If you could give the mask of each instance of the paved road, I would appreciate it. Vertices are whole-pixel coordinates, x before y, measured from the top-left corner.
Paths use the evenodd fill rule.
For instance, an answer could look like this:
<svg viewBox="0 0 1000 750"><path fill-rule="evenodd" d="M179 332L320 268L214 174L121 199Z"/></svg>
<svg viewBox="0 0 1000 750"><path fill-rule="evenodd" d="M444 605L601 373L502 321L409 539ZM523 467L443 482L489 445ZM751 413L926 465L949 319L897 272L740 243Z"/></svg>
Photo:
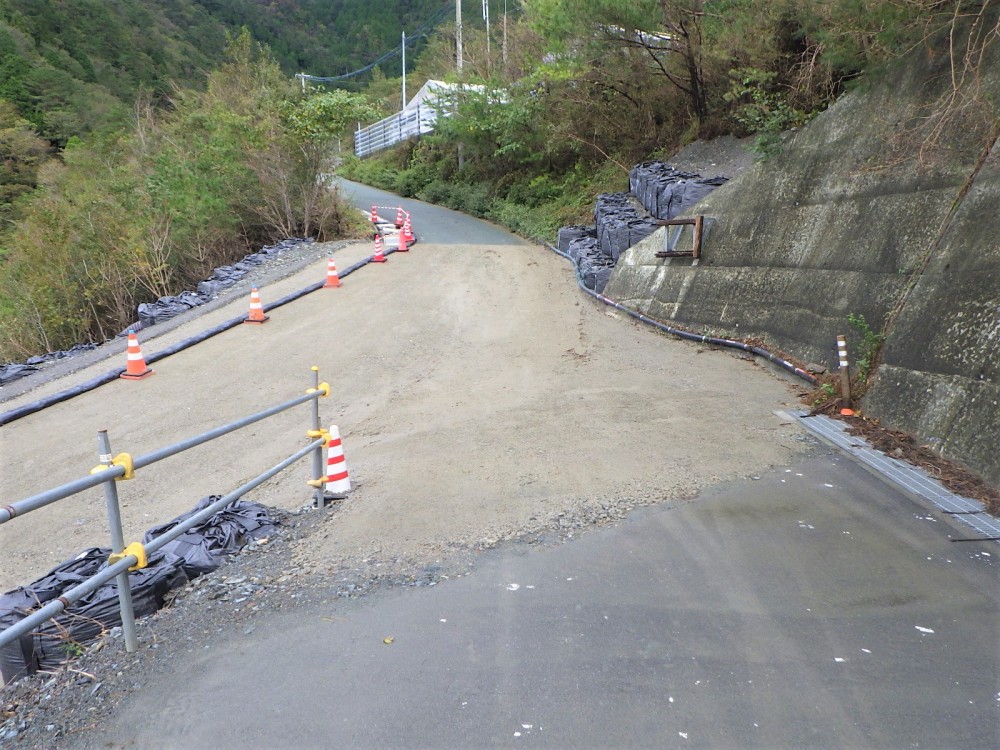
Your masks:
<svg viewBox="0 0 1000 750"><path fill-rule="evenodd" d="M516 546L496 555L470 576L428 589L391 592L372 599L264 620L251 638L237 634L167 675L151 676L115 726L87 740L86 747L300 748L450 747L999 748L997 544L949 542L947 522L838 455L826 454L754 480L720 488L695 501L640 512L618 527L593 532L552 550Z"/></svg>
<svg viewBox="0 0 1000 750"><path fill-rule="evenodd" d="M210 649L147 678L113 725L78 739L80 748L519 747L1000 748L1000 600L997 583L998 544L951 542L967 533L831 451L747 480L717 488L692 501L661 505L633 514L627 522L554 547L510 546L487 557L472 575L427 589L392 591L364 599L260 619L253 634L233 633L214 641ZM361 205L389 200L365 188L354 190Z"/></svg>

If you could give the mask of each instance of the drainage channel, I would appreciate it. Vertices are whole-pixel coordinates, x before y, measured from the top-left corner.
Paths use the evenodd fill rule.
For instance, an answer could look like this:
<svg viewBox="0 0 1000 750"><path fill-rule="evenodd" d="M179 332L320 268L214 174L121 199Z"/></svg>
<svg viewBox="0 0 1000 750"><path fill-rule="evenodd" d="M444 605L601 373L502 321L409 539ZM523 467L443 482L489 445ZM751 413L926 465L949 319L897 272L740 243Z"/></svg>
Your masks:
<svg viewBox="0 0 1000 750"><path fill-rule="evenodd" d="M903 489L928 501L944 513L955 517L989 540L1000 542L1000 519L988 514L983 503L954 493L950 491L920 468L891 458L873 448L861 437L848 434L846 423L822 415L810 416L803 409L783 412L812 433L868 466L884 478Z"/></svg>

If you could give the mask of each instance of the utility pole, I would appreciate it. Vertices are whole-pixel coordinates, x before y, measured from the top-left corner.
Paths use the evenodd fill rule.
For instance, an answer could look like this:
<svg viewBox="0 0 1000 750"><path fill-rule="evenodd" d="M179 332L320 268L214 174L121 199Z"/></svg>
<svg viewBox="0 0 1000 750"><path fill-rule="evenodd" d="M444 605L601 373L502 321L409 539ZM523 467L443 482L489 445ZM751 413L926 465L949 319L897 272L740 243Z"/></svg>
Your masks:
<svg viewBox="0 0 1000 750"><path fill-rule="evenodd" d="M459 82L459 86L461 86L463 64L462 39L461 0L456 0L456 51L457 71ZM458 167L460 171L464 166L464 152L463 145L460 141L457 147ZM457 91L456 93L455 107L457 111Z"/></svg>
<svg viewBox="0 0 1000 750"><path fill-rule="evenodd" d="M490 30L489 7L488 0L482 0L483 17L485 22L486 29L487 51L487 68L489 71L490 65L491 52L490 45Z"/></svg>
<svg viewBox="0 0 1000 750"><path fill-rule="evenodd" d="M405 30L402 33L402 40L401 44L402 50L402 97L401 110L405 109L407 100L406 91L406 39Z"/></svg>
<svg viewBox="0 0 1000 750"><path fill-rule="evenodd" d="M507 0L504 0L503 27L502 52L502 61L504 69L504 73L506 73L508 58L507 33Z"/></svg>
<svg viewBox="0 0 1000 750"><path fill-rule="evenodd" d="M462 75L463 63L462 36L461 0L456 0L456 54L457 70L460 80Z"/></svg>

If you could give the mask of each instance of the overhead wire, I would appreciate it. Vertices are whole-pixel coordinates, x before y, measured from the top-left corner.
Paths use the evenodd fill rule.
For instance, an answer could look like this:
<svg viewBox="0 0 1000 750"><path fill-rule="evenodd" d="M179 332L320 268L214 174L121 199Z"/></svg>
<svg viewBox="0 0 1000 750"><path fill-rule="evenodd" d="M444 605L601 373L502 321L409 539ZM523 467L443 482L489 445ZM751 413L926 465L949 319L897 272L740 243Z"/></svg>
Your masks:
<svg viewBox="0 0 1000 750"><path fill-rule="evenodd" d="M364 74L381 64L401 54L404 44L401 43L372 62L360 69L336 76L316 76L303 73L296 74L296 77L313 82L324 83L334 82ZM410 47L421 39L426 38L430 32L451 11L451 4L440 7L413 34L406 37L405 47Z"/></svg>

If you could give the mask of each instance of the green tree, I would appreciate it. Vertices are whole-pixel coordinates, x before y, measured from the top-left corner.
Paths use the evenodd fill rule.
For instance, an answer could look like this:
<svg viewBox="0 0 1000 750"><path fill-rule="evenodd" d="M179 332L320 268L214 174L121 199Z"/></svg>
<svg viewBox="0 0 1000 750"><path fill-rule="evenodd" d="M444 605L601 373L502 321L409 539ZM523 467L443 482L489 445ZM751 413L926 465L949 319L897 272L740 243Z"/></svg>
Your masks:
<svg viewBox="0 0 1000 750"><path fill-rule="evenodd" d="M20 198L31 193L37 185L37 173L39 168L49 156L50 151L49 144L40 138L33 130L27 120L20 117L12 104L0 99L0 176L0 227L9 223L15 216L14 204Z"/></svg>

